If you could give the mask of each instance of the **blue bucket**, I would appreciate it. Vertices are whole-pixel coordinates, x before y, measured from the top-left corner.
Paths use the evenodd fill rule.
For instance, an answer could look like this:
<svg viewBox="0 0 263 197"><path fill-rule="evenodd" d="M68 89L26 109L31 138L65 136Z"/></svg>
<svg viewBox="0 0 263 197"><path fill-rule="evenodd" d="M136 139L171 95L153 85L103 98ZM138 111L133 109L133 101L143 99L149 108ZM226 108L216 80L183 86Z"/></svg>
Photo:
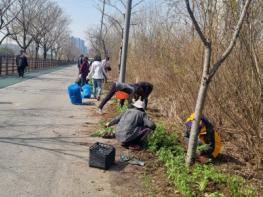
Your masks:
<svg viewBox="0 0 263 197"><path fill-rule="evenodd" d="M81 88L78 84L75 83L68 86L68 93L71 103L74 104L78 105L82 104Z"/></svg>
<svg viewBox="0 0 263 197"><path fill-rule="evenodd" d="M91 89L90 85L86 84L83 86L82 87L82 97L85 98L90 98L91 96Z"/></svg>

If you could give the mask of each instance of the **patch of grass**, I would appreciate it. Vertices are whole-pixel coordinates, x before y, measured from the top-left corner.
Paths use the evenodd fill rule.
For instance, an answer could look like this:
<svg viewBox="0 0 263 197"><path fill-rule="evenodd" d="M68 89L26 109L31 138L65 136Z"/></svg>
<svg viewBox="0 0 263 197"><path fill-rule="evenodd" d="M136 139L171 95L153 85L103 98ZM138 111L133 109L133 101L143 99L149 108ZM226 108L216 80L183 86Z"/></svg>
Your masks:
<svg viewBox="0 0 263 197"><path fill-rule="evenodd" d="M114 131L113 128L109 127L107 128L101 128L94 133L90 135L92 136L90 137L103 137L111 135L114 135Z"/></svg>
<svg viewBox="0 0 263 197"><path fill-rule="evenodd" d="M100 121L99 123L100 127L95 133L91 134L91 137L98 137L113 136L115 134L114 129L111 127L105 128L105 123L104 121Z"/></svg>
<svg viewBox="0 0 263 197"><path fill-rule="evenodd" d="M127 110L128 108L128 102L126 99L123 106L117 105L116 104L116 108L117 112L123 112ZM120 101L118 100L117 100L118 102Z"/></svg>
<svg viewBox="0 0 263 197"><path fill-rule="evenodd" d="M154 188L152 184L152 180L150 176L146 174L143 174L140 178L144 188L146 189L146 192L142 195L146 196L145 195L150 197L153 196L154 196Z"/></svg>
<svg viewBox="0 0 263 197"><path fill-rule="evenodd" d="M226 197L224 195L218 192L213 192L213 193L205 195L205 197Z"/></svg>
<svg viewBox="0 0 263 197"><path fill-rule="evenodd" d="M231 193L233 197L246 197L253 196L254 189L246 184L244 179L240 177L224 174L218 170L211 164L206 165L196 164L189 170L185 165L185 152L183 147L181 146L175 133L171 134L167 133L164 126L162 124L158 124L156 130L148 137L147 142L148 146L151 151L155 152L158 157L164 164L166 168L169 179L184 196L189 197L199 196L220 197L225 196L215 190L214 193L208 194L206 190L209 185L220 185L223 187L227 187Z"/></svg>

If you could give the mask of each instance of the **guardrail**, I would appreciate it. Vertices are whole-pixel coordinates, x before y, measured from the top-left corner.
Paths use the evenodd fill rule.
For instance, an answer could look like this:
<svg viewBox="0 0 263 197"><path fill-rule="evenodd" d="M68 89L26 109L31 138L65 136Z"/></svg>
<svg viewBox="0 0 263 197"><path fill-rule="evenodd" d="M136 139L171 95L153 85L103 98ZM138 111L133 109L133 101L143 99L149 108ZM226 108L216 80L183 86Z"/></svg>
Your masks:
<svg viewBox="0 0 263 197"><path fill-rule="evenodd" d="M41 59L40 59L28 58L28 65L30 65L26 68L27 72L29 72L33 70L48 68L52 68L57 66L73 64L75 63L74 61L62 60ZM0 76L16 74L17 73L16 58L15 56L0 56Z"/></svg>

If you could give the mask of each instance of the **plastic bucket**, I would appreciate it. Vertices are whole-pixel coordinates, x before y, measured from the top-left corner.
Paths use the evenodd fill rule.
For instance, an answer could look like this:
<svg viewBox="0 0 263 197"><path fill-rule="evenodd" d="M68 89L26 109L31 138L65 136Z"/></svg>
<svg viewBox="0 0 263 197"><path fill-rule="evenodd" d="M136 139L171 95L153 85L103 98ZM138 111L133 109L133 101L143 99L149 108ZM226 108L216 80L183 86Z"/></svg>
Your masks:
<svg viewBox="0 0 263 197"><path fill-rule="evenodd" d="M91 89L90 85L86 84L82 87L82 97L85 98L90 98L91 96Z"/></svg>
<svg viewBox="0 0 263 197"><path fill-rule="evenodd" d="M82 104L81 88L78 84L74 83L76 84L72 84L68 86L68 93L70 100L72 104L76 104L77 105Z"/></svg>

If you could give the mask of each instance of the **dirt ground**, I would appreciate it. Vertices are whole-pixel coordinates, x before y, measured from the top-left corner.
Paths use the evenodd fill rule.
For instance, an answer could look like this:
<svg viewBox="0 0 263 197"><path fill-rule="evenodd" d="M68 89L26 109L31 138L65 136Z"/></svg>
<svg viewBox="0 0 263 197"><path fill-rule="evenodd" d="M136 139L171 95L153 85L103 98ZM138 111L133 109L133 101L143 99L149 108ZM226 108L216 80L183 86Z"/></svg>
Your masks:
<svg viewBox="0 0 263 197"><path fill-rule="evenodd" d="M173 186L169 182L165 173L165 170L161 163L156 159L154 155L149 152L145 150L141 151L133 151L126 149L119 145L115 139L108 139L104 142L114 145L116 149L115 164L108 170L110 174L111 185L114 195L121 197L160 196L180 196ZM105 106L105 110L103 115L100 115L94 112L93 116L99 116L103 122L107 122L116 115L118 114L115 108L115 104L112 103ZM145 166L132 165L125 162L120 162L120 154L130 157L138 159L145 162ZM91 136L98 128L99 130L99 125L90 125L87 122L83 124L83 128L87 128L85 132L88 132Z"/></svg>
<svg viewBox="0 0 263 197"><path fill-rule="evenodd" d="M133 151L125 149L118 144L115 139L110 139L108 142L116 147L116 163L111 169L110 167L111 186L116 196L124 197L137 196L172 196L170 197L182 196L169 181L165 172L165 169L153 154L146 150L140 151ZM235 175L238 175L244 177L248 183L253 185L257 191L256 190L255 196L263 196L259 193L263 190L263 169L255 169L253 163L244 160L241 152L237 150L237 146L233 146L234 142L228 141L229 139L224 141L224 148L220 157L214 162L215 166L224 172ZM115 108L115 104L112 102L105 106L104 113L103 115L94 114L94 116L100 116L102 121L106 122L118 114ZM145 162L145 166L138 166L125 163L119 162L120 154L123 154L127 156L136 158ZM165 120L165 117L160 116L158 109L152 109L148 109L148 115L155 120ZM211 191L222 190L225 188L216 188L216 186L210 186ZM168 128L174 129L174 125L168 124ZM222 136L226 138L228 136Z"/></svg>

